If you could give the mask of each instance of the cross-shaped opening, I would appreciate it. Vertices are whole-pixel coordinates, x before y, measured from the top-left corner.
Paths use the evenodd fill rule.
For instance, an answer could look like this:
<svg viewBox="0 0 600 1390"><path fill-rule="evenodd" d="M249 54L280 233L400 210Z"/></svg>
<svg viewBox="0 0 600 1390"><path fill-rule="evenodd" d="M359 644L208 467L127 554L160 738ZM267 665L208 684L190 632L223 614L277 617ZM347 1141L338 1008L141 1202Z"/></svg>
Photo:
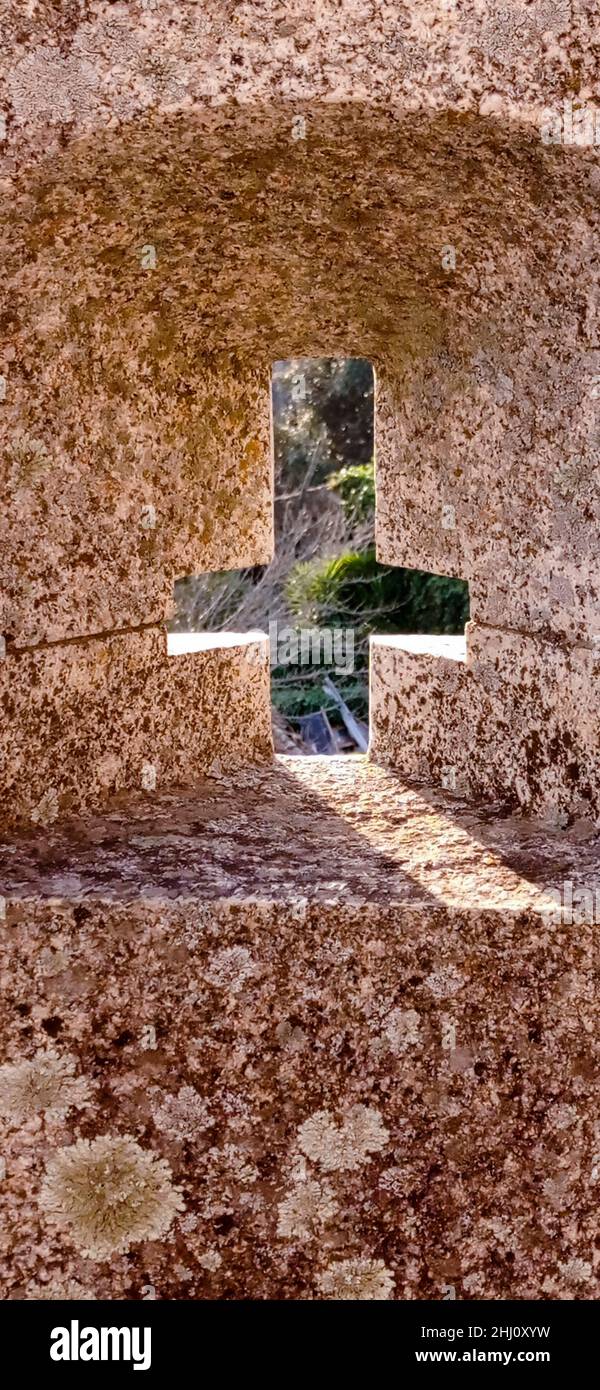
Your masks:
<svg viewBox="0 0 600 1390"><path fill-rule="evenodd" d="M370 362L359 357L278 360L272 371L272 399L275 489L275 555L270 565L185 577L175 585L176 614L170 626L170 648L176 651L190 633L202 633L205 645L217 645L235 640L232 634L269 634L273 719L276 750L291 753L331 753L365 751L368 745L369 639L374 634L421 633L462 636L469 613L468 584L463 580L378 563L375 552L375 376Z"/></svg>

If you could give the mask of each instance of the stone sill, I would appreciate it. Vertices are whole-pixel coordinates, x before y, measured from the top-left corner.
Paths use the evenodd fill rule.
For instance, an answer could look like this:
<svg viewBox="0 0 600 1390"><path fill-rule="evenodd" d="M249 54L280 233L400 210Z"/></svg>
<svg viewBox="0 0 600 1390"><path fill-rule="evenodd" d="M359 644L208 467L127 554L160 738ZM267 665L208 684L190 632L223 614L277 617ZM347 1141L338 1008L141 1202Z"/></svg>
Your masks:
<svg viewBox="0 0 600 1390"><path fill-rule="evenodd" d="M445 792L409 785L396 774L358 755L323 758L277 757L272 765L209 778L192 790L118 796L105 813L8 836L0 846L0 893L12 904L53 899L70 904L91 900L125 903L198 901L295 905L314 902L348 910L368 904L397 908L399 914L460 913L541 914L553 904L547 893L568 882L593 888L600 879L598 835L584 822L567 831L504 814L499 807L475 806Z"/></svg>

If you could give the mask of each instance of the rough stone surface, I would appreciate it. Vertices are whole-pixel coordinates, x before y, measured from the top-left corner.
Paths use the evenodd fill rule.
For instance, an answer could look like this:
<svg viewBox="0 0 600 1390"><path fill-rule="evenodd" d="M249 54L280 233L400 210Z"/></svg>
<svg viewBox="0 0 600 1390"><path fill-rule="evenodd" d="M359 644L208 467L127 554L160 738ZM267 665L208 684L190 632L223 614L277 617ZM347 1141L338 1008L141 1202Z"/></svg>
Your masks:
<svg viewBox="0 0 600 1390"><path fill-rule="evenodd" d="M143 787L151 797L164 785L191 784L209 769L220 770L269 759L272 755L268 639L241 641L236 645L168 657L165 630L149 629L13 652L0 663L0 707L2 711L0 789L3 825L29 821L48 824L60 816L100 806L113 793Z"/></svg>
<svg viewBox="0 0 600 1390"><path fill-rule="evenodd" d="M597 90L597 0L534 0L529 4L283 3L0 0L0 231L1 655L3 824L34 822L6 840L0 894L3 999L0 1116L6 1128L2 1281L7 1297L360 1298L598 1298L598 1137L592 1116L598 1065L597 919L598 716L594 708L600 591L598 543L598 148L542 143L548 107L561 122L564 102L592 104ZM428 790L405 789L394 774L363 760L292 760L230 780L234 764L270 758L267 651L246 670L238 648L166 658L164 632L174 580L186 573L265 562L273 544L268 370L276 358L367 355L377 369L377 540L381 560L468 578L475 627L443 656L375 643L373 754L423 778L545 814L548 828ZM574 884L596 916L557 918L546 910ZM168 793L212 770L202 791Z"/></svg>
<svg viewBox="0 0 600 1390"><path fill-rule="evenodd" d="M141 895L242 900L255 890L260 900L314 899L322 905L344 899L434 907L440 901L448 908L544 912L551 904L550 894L566 878L582 889L595 878L598 850L595 828L583 820L565 831L543 820L503 814L499 804L475 804L437 788L418 788L360 755L327 757L277 757L270 766L214 775L186 793L158 791L155 797L128 795L113 802L111 809L4 837L0 862L2 892L13 898L62 897L68 890L86 899L99 893L109 901L129 902Z"/></svg>
<svg viewBox="0 0 600 1390"><path fill-rule="evenodd" d="M126 803L106 817L36 832L5 845L1 1031L6 1065L0 1072L0 1105L6 1130L2 1286L7 1297L58 1297L74 1285L86 1297L233 1298L400 1298L534 1298L597 1299L597 1151L592 1102L597 1071L597 982L591 925L548 916L549 887L598 884L597 837L580 829L566 833L491 814L435 792L422 794L362 759L278 759L274 767L187 794ZM139 1148L127 1150L147 1185L150 1156L170 1165L159 1173L166 1230L159 1238L133 1238L125 1220L122 1248L90 1258L90 1229L59 1184L66 1149L99 1136L116 1163L124 1134ZM94 1156L83 1147L73 1154L80 1173ZM49 1211L48 1171L60 1200Z"/></svg>
<svg viewBox="0 0 600 1390"><path fill-rule="evenodd" d="M25 348L23 323L19 337L25 356L10 363L10 385L0 410L5 444L4 505L0 523L2 580L0 630L19 646L164 620L171 611L174 581L185 574L266 563L272 556L272 469L268 372L237 374L235 365L199 360L190 371L161 363L162 356L176 355L169 325L150 307L152 270L143 271L134 255L135 272L145 284L153 370L137 334L130 341L126 310L117 324L106 300L86 297L81 316L69 310L68 292L54 305L64 328L43 326L36 350L36 329ZM31 317L38 320L48 312L50 285L45 292L29 284ZM52 251L57 275L53 293L58 294L60 274Z"/></svg>
<svg viewBox="0 0 600 1390"><path fill-rule="evenodd" d="M503 632L468 623L466 645L459 639L384 637L371 640L371 756L413 777L479 796L496 798L535 814L600 817L600 726L596 689L600 666L599 649L555 644L514 632Z"/></svg>
<svg viewBox="0 0 600 1390"><path fill-rule="evenodd" d="M574 644L594 642L600 631L598 444L600 439L597 268L599 222L597 148L542 142L546 109L594 102L593 4L538 1L526 7L380 5L356 0L344 5L298 6L71 6L67 15L42 5L26 18L6 5L4 215L0 238L6 300L0 312L4 507L0 552L1 632L19 646L165 619L174 579L188 572L258 563L269 558L272 543L269 364L288 355L356 354L371 357L377 372L378 553L382 561L461 575L470 582L472 615L479 623ZM497 767L514 763L509 730L496 720ZM517 671L521 648L517 638L508 663Z"/></svg>
<svg viewBox="0 0 600 1390"><path fill-rule="evenodd" d="M227 0L131 0L128 4L97 0L58 8L49 2L24 9L18 0L3 0L4 43L3 104L8 116L5 158L9 169L16 160L80 136L84 131L132 119L150 109L179 111L236 100L243 105L281 97L289 103L340 101L404 102L408 107L525 114L533 122L542 109L573 90L574 72L584 92L596 77L594 41L597 12L593 0L534 0L525 7L517 0L483 7L475 0L467 0L458 8L436 0L426 0L417 8L399 0L321 0L316 4L295 0L253 0L233 5Z"/></svg>
<svg viewBox="0 0 600 1390"><path fill-rule="evenodd" d="M378 552L380 560L469 579L472 618L497 627L507 627L576 642L600 636L600 569L595 539L600 521L600 488L597 457L600 440L600 372L595 261L598 236L598 201L585 218L564 216L558 196L545 231L536 231L528 247L522 246L523 227L501 252L499 244L483 255L472 232L456 234L457 272L447 272L448 298L456 310L440 344L416 363L407 364L395 381L380 379L378 397ZM471 317L475 301L479 301L477 322ZM457 281L463 279L464 303ZM472 300L466 286L472 280Z"/></svg>
<svg viewBox="0 0 600 1390"><path fill-rule="evenodd" d="M1 412L8 500L2 559L6 608L0 627L25 644L163 617L173 579L183 572L261 562L270 550L268 373L276 357L341 353L371 356L378 373L379 548L383 560L464 574L473 584L474 616L497 625L554 630L570 638L597 628L599 583L596 566L598 410L594 384L599 373L597 308L598 173L595 149L542 144L540 108L568 97L572 62L585 82L587 7L530 5L526 17L462 7L460 16L433 5L418 19L401 5L386 6L383 18L359 3L286 19L278 7L204 11L206 43L194 44L181 16L145 9L138 28L130 29L135 13L99 6L93 23L69 21L53 60L77 64L80 42L98 58L98 104L67 114L15 100L7 127L5 212L0 251L5 269L0 366L7 385ZM181 62L177 36L192 46L195 68L213 73L208 86L188 72L179 97L142 70L159 23L165 27L164 65ZM14 48L11 92L36 45L50 37L33 19ZM137 104L120 106L114 83L128 85L128 65L136 76ZM139 525L143 507L157 511L152 533ZM403 57L422 45L413 74ZM266 26L276 24L278 40L266 46ZM540 47L540 24L553 39Z"/></svg>

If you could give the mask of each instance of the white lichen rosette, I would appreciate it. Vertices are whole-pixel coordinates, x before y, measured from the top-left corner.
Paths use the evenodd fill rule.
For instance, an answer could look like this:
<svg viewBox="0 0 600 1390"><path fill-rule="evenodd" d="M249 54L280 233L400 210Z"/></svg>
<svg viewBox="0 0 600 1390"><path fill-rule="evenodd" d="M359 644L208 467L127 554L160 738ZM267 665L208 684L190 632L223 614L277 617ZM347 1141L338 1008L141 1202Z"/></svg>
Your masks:
<svg viewBox="0 0 600 1390"><path fill-rule="evenodd" d="M6 1064L0 1068L0 1113L12 1126L19 1126L36 1117L44 1117L49 1120L63 1120L72 1108L87 1107L90 1103L91 1088L87 1080L76 1076L77 1059L69 1055L62 1055L50 1049L37 1052L32 1059Z"/></svg>
<svg viewBox="0 0 600 1390"><path fill-rule="evenodd" d="M193 1142L203 1135L206 1130L211 1127L212 1121L209 1106L192 1085L185 1085L179 1088L177 1094L165 1094L153 1104L151 1113L157 1128L169 1136L181 1142L186 1141Z"/></svg>
<svg viewBox="0 0 600 1390"><path fill-rule="evenodd" d="M338 1205L333 1190L329 1185L307 1177L305 1180L294 1183L278 1207L277 1233L279 1237L303 1241L319 1236L323 1228L334 1218L338 1211Z"/></svg>
<svg viewBox="0 0 600 1390"><path fill-rule="evenodd" d="M374 1154L385 1148L389 1135L377 1110L358 1104L346 1110L339 1122L329 1110L317 1111L302 1124L298 1132L298 1145L304 1155L327 1171L357 1170Z"/></svg>
<svg viewBox="0 0 600 1390"><path fill-rule="evenodd" d="M148 1240L158 1240L165 1236L176 1214L184 1208L181 1193L172 1183L171 1169L166 1161L143 1149L131 1135L115 1136L105 1135L92 1140L81 1139L71 1146L58 1149L49 1160L39 1199L41 1209L60 1227L67 1230L80 1253L94 1260L105 1260L114 1254L127 1252L133 1244Z"/></svg>
<svg viewBox="0 0 600 1390"><path fill-rule="evenodd" d="M321 1299L347 1301L387 1300L391 1298L394 1290L394 1282L393 1275L381 1259L355 1257L333 1263L318 1276L317 1285Z"/></svg>

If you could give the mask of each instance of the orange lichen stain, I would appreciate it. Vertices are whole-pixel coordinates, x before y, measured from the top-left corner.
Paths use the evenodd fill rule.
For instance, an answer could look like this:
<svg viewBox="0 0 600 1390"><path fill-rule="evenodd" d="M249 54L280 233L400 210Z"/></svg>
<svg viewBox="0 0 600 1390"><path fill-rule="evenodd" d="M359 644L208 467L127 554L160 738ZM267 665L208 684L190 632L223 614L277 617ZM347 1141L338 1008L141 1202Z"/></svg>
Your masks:
<svg viewBox="0 0 600 1390"><path fill-rule="evenodd" d="M240 467L244 476L251 470L252 466L260 460L262 453L262 446L259 439L254 438L249 441L244 450L240 462Z"/></svg>

